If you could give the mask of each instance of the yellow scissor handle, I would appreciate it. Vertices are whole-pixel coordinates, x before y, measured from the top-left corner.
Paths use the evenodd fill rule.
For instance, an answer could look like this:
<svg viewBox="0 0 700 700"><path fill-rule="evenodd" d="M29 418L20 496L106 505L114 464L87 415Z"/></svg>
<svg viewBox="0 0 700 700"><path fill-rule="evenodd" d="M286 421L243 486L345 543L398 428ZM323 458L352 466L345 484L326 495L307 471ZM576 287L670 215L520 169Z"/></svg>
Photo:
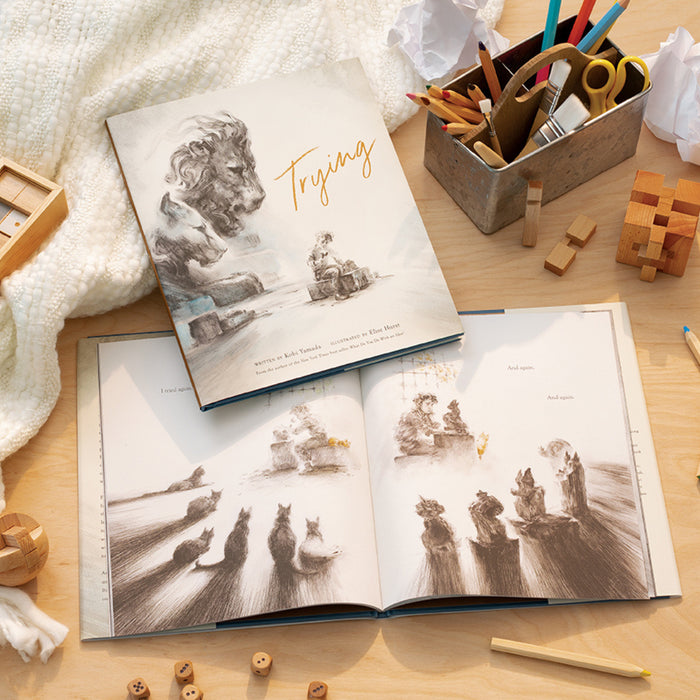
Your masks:
<svg viewBox="0 0 700 700"><path fill-rule="evenodd" d="M642 90L646 90L650 83L650 77L648 68L645 62L640 58L636 56L625 56L618 62L615 82L606 99L606 110L611 109L616 106L615 99L622 89L626 81L626 63L634 63L640 67L644 75L644 80Z"/></svg>
<svg viewBox="0 0 700 700"><path fill-rule="evenodd" d="M589 105L590 119L593 119L606 111L606 98L616 81L616 75L615 68L611 62L603 59L594 59L587 64L583 71L582 76L583 87L589 98Z"/></svg>

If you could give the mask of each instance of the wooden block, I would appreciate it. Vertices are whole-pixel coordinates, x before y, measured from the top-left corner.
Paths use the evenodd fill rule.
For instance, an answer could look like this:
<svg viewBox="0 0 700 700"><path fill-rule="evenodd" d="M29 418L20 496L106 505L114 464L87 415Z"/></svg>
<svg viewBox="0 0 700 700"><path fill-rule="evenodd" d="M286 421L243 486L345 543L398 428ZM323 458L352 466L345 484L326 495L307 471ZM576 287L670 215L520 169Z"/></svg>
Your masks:
<svg viewBox="0 0 700 700"><path fill-rule="evenodd" d="M5 234L0 233L0 252L5 244L10 242L10 237L5 235Z"/></svg>
<svg viewBox="0 0 700 700"><path fill-rule="evenodd" d="M174 664L174 672L177 682L181 684L188 684L193 682L194 678L194 671L192 662L188 660L180 660Z"/></svg>
<svg viewBox="0 0 700 700"><path fill-rule="evenodd" d="M549 270L560 276L566 271L573 261L576 255L576 251L568 246L565 240L556 245L544 261L544 267Z"/></svg>
<svg viewBox="0 0 700 700"><path fill-rule="evenodd" d="M641 269L640 279L644 281L653 282L655 278L656 274L656 267L648 265L643 265Z"/></svg>
<svg viewBox="0 0 700 700"><path fill-rule="evenodd" d="M204 696L203 692L196 686L192 684L187 684L181 691L180 696L180 700L202 700Z"/></svg>
<svg viewBox="0 0 700 700"><path fill-rule="evenodd" d="M27 181L12 170L8 169L3 169L0 173L0 197L7 202L12 203L13 201L27 185Z"/></svg>
<svg viewBox="0 0 700 700"><path fill-rule="evenodd" d="M536 245L539 229L539 219L543 189L543 183L540 181L528 181L527 196L522 237L522 245L528 247L533 247Z"/></svg>
<svg viewBox="0 0 700 700"><path fill-rule="evenodd" d="M663 249L666 233L665 227L653 225L648 244L640 248L639 259L643 264L651 264L645 260L661 261L665 260L666 255Z"/></svg>
<svg viewBox="0 0 700 700"><path fill-rule="evenodd" d="M313 681L309 684L307 696L309 699L322 698L326 698L328 691L328 687L326 683L319 681Z"/></svg>
<svg viewBox="0 0 700 700"><path fill-rule="evenodd" d="M127 683L127 689L131 697L135 700L141 700L150 697L150 691L147 684L143 678L138 677Z"/></svg>
<svg viewBox="0 0 700 700"><path fill-rule="evenodd" d="M675 191L673 188L663 187L656 209L654 220L654 224L660 226L666 226L672 209L674 199Z"/></svg>
<svg viewBox="0 0 700 700"><path fill-rule="evenodd" d="M663 188L664 176L653 172L638 170L636 174L630 198L630 201L652 206L656 208Z"/></svg>
<svg viewBox="0 0 700 700"><path fill-rule="evenodd" d="M594 220L580 213L566 231L566 236L571 242L580 247L585 246L588 241L595 232L597 225Z"/></svg>
<svg viewBox="0 0 700 700"><path fill-rule="evenodd" d="M272 662L273 661L271 656L265 652L256 652L253 656L251 662L251 669L253 673L259 676L266 676L270 673Z"/></svg>
<svg viewBox="0 0 700 700"><path fill-rule="evenodd" d="M50 192L46 189L30 183L28 183L24 188L12 201L13 206L21 210L26 214L30 214L42 204Z"/></svg>
<svg viewBox="0 0 700 700"><path fill-rule="evenodd" d="M655 208L649 205L631 201L627 207L616 255L616 261L636 266L640 266L638 259L638 252L641 246L647 244L654 224Z"/></svg>
<svg viewBox="0 0 700 700"><path fill-rule="evenodd" d="M675 191L674 201L672 207L674 211L694 216L700 216L700 183L683 179L679 179Z"/></svg>

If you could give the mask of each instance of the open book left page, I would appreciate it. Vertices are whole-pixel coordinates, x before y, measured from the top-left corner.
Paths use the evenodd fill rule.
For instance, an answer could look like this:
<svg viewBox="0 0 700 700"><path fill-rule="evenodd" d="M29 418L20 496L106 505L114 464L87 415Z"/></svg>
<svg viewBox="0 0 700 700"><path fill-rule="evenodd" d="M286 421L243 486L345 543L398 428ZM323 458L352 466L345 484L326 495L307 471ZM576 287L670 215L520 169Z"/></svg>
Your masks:
<svg viewBox="0 0 700 700"><path fill-rule="evenodd" d="M108 118L107 124L134 209L180 344L197 399L202 409L458 338L462 331L454 304L388 133L359 61L352 59L324 67L145 108Z"/></svg>
<svg viewBox="0 0 700 700"><path fill-rule="evenodd" d="M101 599L81 584L84 594L81 613L82 639L156 633L311 606L341 604L380 607L380 598L359 383L356 373L347 373L203 413L199 411L173 335L96 343L101 431L105 531L103 567L99 561L99 546L92 561L81 561L81 576L93 576L93 592L103 586L107 592ZM81 512L90 492L81 489Z"/></svg>

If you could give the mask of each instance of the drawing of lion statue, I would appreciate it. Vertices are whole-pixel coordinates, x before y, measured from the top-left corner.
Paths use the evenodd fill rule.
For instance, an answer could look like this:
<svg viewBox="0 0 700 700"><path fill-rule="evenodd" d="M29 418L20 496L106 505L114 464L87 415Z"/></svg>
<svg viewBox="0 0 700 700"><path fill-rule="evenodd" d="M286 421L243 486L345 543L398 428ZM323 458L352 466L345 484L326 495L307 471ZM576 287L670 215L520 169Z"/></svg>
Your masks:
<svg viewBox="0 0 700 700"><path fill-rule="evenodd" d="M173 152L170 159L170 170L165 181L174 186L174 194L177 199L195 209L209 222L216 233L224 238L235 237L244 227L244 217L258 210L266 196L255 169L255 160L251 150L247 127L242 121L224 112L216 116L197 116L192 119L188 139Z"/></svg>

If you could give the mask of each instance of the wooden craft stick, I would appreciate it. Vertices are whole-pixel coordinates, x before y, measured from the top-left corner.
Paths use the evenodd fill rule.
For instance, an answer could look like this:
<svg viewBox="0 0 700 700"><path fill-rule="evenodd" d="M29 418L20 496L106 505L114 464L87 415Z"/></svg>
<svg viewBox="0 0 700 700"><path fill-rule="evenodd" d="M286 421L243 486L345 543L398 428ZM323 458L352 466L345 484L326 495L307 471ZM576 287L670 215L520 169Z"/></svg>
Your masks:
<svg viewBox="0 0 700 700"><path fill-rule="evenodd" d="M498 79L493 61L489 52L484 43L480 41L478 44L478 53L481 65L486 79L493 103L495 104L500 96L502 91L500 83Z"/></svg>
<svg viewBox="0 0 700 700"><path fill-rule="evenodd" d="M591 656L578 653L560 650L514 641L496 638L491 638L491 650L538 659L551 661L564 664L629 677L650 677L651 673L636 665L630 663Z"/></svg>

